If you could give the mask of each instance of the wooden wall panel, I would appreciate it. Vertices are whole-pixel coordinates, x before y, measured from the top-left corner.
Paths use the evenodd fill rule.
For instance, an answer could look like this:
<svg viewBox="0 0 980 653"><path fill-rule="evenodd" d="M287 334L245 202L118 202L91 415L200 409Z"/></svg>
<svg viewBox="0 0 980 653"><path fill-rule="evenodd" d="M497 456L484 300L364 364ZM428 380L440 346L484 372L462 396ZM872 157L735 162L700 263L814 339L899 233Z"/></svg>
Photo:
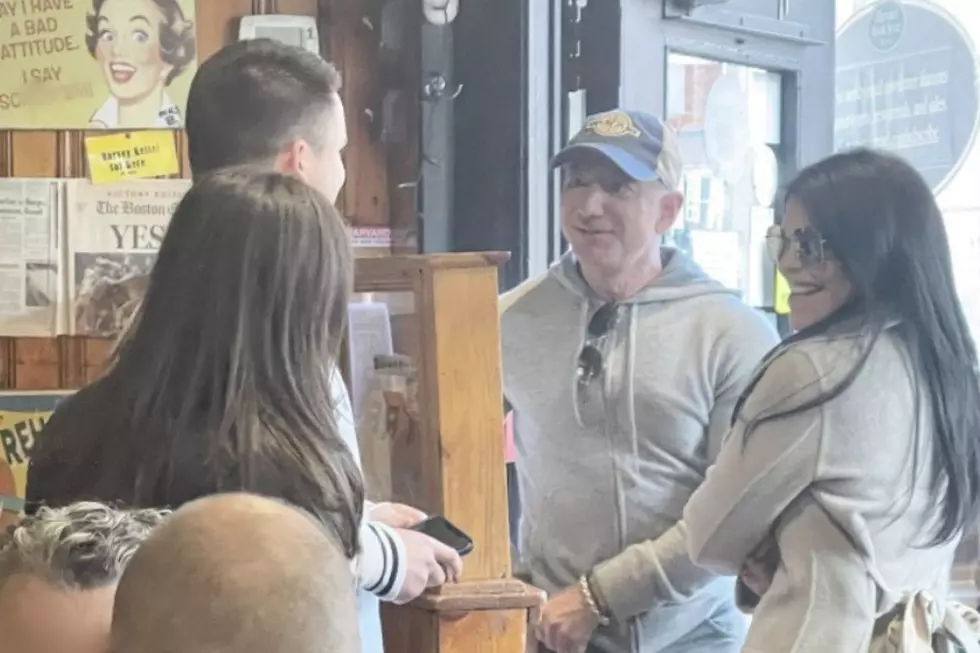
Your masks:
<svg viewBox="0 0 980 653"><path fill-rule="evenodd" d="M341 95L345 107L348 131L348 146L345 153L347 180L339 201L342 212L356 226L386 226L388 213L387 180L385 153L377 139L372 136L373 127L371 113L375 109L374 95L378 77L377 52L379 25L375 25L376 20L365 13L367 6L382 3L362 3L345 0L323 2L320 22L321 39L326 38L325 56L337 66L344 80Z"/></svg>
<svg viewBox="0 0 980 653"><path fill-rule="evenodd" d="M30 338L5 338L0 340L0 372L3 376L0 380L0 388L25 389L57 389L61 387L62 367L58 341L54 339Z"/></svg>
<svg viewBox="0 0 980 653"><path fill-rule="evenodd" d="M389 146L386 159L388 177L387 192L390 202L388 221L396 238L393 247L398 253L415 253L417 237L419 177L420 167L421 108L420 103L422 82L421 59L421 33L423 17L417 2L406 0L409 9L403 13L404 18L403 27L406 35L404 56L401 61L401 68L393 75L402 94L400 106L405 113L405 122L409 127L406 141Z"/></svg>
<svg viewBox="0 0 980 653"><path fill-rule="evenodd" d="M272 13L301 15L318 17L318 0L268 0L267 13Z"/></svg>
<svg viewBox="0 0 980 653"><path fill-rule="evenodd" d="M7 155L9 162L9 176L18 177L54 177L61 176L60 154L63 148L58 146L64 139L59 136L59 132L28 131L9 133L9 137L3 140L10 149Z"/></svg>
<svg viewBox="0 0 980 653"><path fill-rule="evenodd" d="M319 17L324 56L337 65L343 78L342 98L345 106L348 126L348 147L345 155L348 177L338 205L354 226L391 226L395 230L415 230L417 218L416 186L419 170L419 143L420 125L419 90L421 85L420 54L421 11L416 0L391 0L390 4L404 5L399 23L401 50L387 66L381 55L382 35L380 14L370 13L386 3L339 0L321 0ZM396 118L407 126L406 140L388 145L381 140L382 99L388 90L398 90L402 93L396 105ZM399 252L406 252L399 242L395 244Z"/></svg>

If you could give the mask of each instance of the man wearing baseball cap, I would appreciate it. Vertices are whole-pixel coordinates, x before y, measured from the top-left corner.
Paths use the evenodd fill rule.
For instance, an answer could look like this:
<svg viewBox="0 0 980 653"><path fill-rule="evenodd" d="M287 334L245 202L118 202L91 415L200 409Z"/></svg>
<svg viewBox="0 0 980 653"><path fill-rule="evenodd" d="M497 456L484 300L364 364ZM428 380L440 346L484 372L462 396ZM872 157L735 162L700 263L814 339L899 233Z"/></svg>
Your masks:
<svg viewBox="0 0 980 653"><path fill-rule="evenodd" d="M683 208L682 164L673 132L652 114L619 110L594 115L552 162L562 174L561 222L570 250L541 277L532 279L500 298L504 392L515 413L516 461L522 507L519 553L529 581L550 594L536 629L540 644L559 653L737 653L746 627L733 602L734 580L699 569L688 558L681 516L683 507L713 461L731 421L734 405L759 361L779 340L773 327L733 292L707 276L686 254L661 243Z"/></svg>

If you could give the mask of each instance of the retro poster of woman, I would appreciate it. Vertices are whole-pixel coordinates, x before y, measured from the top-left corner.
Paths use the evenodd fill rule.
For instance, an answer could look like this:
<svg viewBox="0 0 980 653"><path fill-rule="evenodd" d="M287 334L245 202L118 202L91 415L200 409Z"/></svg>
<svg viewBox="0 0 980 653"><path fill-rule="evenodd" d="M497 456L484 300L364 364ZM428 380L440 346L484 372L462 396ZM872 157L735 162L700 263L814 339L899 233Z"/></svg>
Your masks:
<svg viewBox="0 0 980 653"><path fill-rule="evenodd" d="M44 425L60 401L71 395L71 391L0 391L0 527L17 519L23 509L28 465L36 440L40 435Z"/></svg>
<svg viewBox="0 0 980 653"><path fill-rule="evenodd" d="M0 0L0 129L181 129L188 90L196 67L195 0Z"/></svg>

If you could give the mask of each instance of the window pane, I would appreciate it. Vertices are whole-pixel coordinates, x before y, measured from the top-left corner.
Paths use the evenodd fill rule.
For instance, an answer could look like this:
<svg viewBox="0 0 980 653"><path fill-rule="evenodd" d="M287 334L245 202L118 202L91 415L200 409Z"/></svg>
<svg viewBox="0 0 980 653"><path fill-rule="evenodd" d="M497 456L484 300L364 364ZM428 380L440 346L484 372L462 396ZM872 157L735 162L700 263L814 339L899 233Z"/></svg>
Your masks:
<svg viewBox="0 0 980 653"><path fill-rule="evenodd" d="M772 206L778 182L777 157L781 132L781 76L771 71L672 53L668 57L666 122L678 133L679 148L684 162L683 187L687 202L683 214L666 238L668 242L688 252L708 273L727 286L741 290L746 301L752 306L771 306L773 268L764 254L764 234L774 217Z"/></svg>

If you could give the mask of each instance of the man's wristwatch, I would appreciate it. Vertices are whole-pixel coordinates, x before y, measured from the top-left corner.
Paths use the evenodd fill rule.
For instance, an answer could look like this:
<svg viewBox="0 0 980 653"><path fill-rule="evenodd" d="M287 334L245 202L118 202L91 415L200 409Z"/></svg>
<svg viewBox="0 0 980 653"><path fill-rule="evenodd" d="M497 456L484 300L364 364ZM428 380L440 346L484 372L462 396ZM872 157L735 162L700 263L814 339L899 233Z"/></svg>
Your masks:
<svg viewBox="0 0 980 653"><path fill-rule="evenodd" d="M610 620L601 607L594 594L590 580L588 575L583 575L579 581L579 587L584 599L590 610L596 618L600 626L609 626Z"/></svg>

